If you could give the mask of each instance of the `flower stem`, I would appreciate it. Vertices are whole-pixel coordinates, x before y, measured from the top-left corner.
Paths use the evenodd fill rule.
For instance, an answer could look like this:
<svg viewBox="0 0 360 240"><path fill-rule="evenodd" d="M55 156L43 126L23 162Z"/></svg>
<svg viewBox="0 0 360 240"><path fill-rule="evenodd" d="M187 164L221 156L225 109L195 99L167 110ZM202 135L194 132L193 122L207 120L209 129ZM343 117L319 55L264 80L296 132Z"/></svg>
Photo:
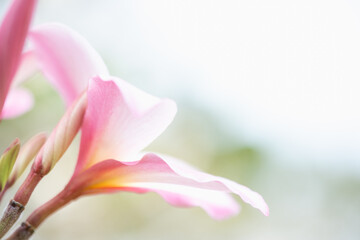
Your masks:
<svg viewBox="0 0 360 240"><path fill-rule="evenodd" d="M64 190L57 195L52 199L34 211L27 219L7 240L24 240L29 239L34 232L37 227L48 217L55 212L76 198L81 194L77 194L65 188Z"/></svg>
<svg viewBox="0 0 360 240"><path fill-rule="evenodd" d="M28 223L27 222L23 222L19 228L6 240L26 240L30 238L34 232L34 228Z"/></svg>
<svg viewBox="0 0 360 240"><path fill-rule="evenodd" d="M26 179L17 192L13 200L11 200L8 206L2 216L0 222L0 238L2 238L19 218L32 193L37 185L43 177L42 175L32 170L29 174Z"/></svg>
<svg viewBox="0 0 360 240"><path fill-rule="evenodd" d="M13 200L12 199L4 212L0 222L0 238L2 238L6 233L13 225L16 221L24 209L24 206L21 204Z"/></svg>
<svg viewBox="0 0 360 240"><path fill-rule="evenodd" d="M30 197L32 193L37 185L41 180L43 176L43 175L35 171L31 170L29 174L24 182L20 187L14 197L14 200L24 205L25 206L29 200Z"/></svg>

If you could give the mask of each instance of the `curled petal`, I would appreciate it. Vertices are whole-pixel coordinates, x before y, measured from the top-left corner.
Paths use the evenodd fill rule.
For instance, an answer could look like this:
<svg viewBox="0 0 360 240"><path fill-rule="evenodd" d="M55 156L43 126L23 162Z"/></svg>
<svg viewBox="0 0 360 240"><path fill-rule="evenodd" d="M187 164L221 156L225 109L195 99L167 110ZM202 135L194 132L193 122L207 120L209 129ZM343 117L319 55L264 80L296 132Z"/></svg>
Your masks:
<svg viewBox="0 0 360 240"><path fill-rule="evenodd" d="M121 162L113 160L106 160L77 175L74 175L68 186L79 189L84 194L90 194L107 192L128 191L139 193L144 193L150 191L158 193L168 202L173 205L182 207L199 206L205 210L210 216L216 219L222 219L238 213L239 207L228 193L233 193L239 196L246 202L259 209L263 214L268 215L268 207L263 198L257 193L244 186L227 179L207 174L189 167L185 164L171 158L163 158L154 154L146 154L139 162Z"/></svg>
<svg viewBox="0 0 360 240"><path fill-rule="evenodd" d="M1 118L7 119L14 118L15 118L27 112L33 107L34 101L33 96L28 90L21 88L14 88L16 89L11 89L6 99L3 109L1 113Z"/></svg>
<svg viewBox="0 0 360 240"><path fill-rule="evenodd" d="M176 105L172 100L156 98L140 90L120 79L113 79L105 81L98 77L90 80L88 91L88 107L84 118L79 158L76 171L80 171L105 159L114 159L130 161L138 152L144 148L163 132L173 119L176 112Z"/></svg>
<svg viewBox="0 0 360 240"><path fill-rule="evenodd" d="M73 102L78 95L85 90L90 78L97 75L108 75L108 71L102 59L84 38L74 31L63 25L52 23L39 26L30 31L29 38L33 45L33 50L39 60L40 66L44 73L65 99L68 105Z"/></svg>
<svg viewBox="0 0 360 240"><path fill-rule="evenodd" d="M1 24L0 29L0 112L1 112L8 92L13 78L20 60L20 58L23 47L28 30L32 15L36 2L36 0L14 0L6 14Z"/></svg>

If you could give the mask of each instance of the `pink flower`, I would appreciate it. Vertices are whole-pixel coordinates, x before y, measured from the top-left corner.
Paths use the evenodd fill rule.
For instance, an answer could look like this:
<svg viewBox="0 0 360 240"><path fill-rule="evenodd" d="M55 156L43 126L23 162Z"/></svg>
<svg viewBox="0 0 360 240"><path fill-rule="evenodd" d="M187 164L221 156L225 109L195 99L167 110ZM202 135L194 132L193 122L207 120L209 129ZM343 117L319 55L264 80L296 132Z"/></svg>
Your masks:
<svg viewBox="0 0 360 240"><path fill-rule="evenodd" d="M139 152L149 144L167 128L176 113L176 105L172 100L156 98L140 90L120 79L114 78L103 80L99 77L95 77L90 81L88 89L88 105L83 122L81 143L78 161L72 178L64 190L70 192L75 196L100 193L123 191L142 193L151 191L159 194L169 203L175 206L183 207L198 206L202 208L212 217L216 219L223 219L238 213L239 207L229 193L233 193L239 196L246 202L259 209L263 214L268 215L268 206L260 195L246 187L224 178L214 176L201 172L174 158L152 153L144 153L139 156Z"/></svg>
<svg viewBox="0 0 360 240"><path fill-rule="evenodd" d="M33 104L33 100L30 93L24 89L13 89L9 92L20 62L26 61L27 56L21 57L23 47L36 2L36 0L14 0L5 15L0 27L0 115L1 118L6 118L15 117L29 110Z"/></svg>
<svg viewBox="0 0 360 240"><path fill-rule="evenodd" d="M260 195L246 187L229 180L203 173L174 158L151 153L145 154L140 152L162 133L171 122L176 112L176 104L171 100L154 97L140 90L120 79L109 77L107 69L101 58L91 46L79 35L67 27L57 24L47 24L34 29L30 34L30 39L33 44L33 50L39 58L43 71L66 96L67 102L71 102L78 91L85 87L92 76L101 75L90 80L87 94L88 104L82 127L82 135L79 156L75 171L71 180L60 195L65 194L69 201L82 195L108 192L129 191L140 193L151 191L158 193L168 202L176 206L200 206L211 216L218 219L226 218L239 212L239 207L229 193L234 193L238 195L246 202L268 215L268 207ZM32 223L36 228L39 223Z"/></svg>

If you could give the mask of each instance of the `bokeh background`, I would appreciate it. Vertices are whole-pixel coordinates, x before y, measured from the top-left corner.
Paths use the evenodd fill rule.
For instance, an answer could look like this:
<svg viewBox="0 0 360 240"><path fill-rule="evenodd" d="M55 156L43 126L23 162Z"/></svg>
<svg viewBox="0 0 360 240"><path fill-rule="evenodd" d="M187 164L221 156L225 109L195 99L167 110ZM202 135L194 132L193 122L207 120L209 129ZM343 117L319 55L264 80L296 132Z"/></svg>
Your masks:
<svg viewBox="0 0 360 240"><path fill-rule="evenodd" d="M172 125L146 150L167 153L182 159L208 172L235 180L261 193L270 206L270 217L265 217L239 199L243 211L240 215L225 221L213 221L200 209L179 209L171 207L155 194L140 195L129 193L85 197L76 201L51 217L38 229L33 239L243 239L250 240L261 239L276 240L299 239L360 240L360 67L360 3L355 0L254 1L180 0L40 0L33 25L51 21L66 24L85 36L106 61L111 73L154 95L171 98L177 102L179 111ZM65 107L60 97L39 72L23 84L35 93L36 105L32 111L16 119L3 121L0 126L0 145L3 150L16 136L25 141L39 131L50 132L64 112ZM65 184L71 175L75 163L79 140L78 138L56 167L37 188L23 216L27 216L36 208L56 194ZM0 0L0 14L4 12L10 0ZM6 200L12 196L15 189L6 194Z"/></svg>

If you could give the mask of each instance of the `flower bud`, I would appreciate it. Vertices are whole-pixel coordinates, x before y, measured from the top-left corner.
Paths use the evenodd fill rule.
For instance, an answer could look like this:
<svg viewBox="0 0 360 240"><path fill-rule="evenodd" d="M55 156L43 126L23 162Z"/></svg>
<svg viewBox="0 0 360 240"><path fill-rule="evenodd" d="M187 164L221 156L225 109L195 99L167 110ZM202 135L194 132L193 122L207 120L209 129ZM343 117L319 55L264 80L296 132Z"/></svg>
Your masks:
<svg viewBox="0 0 360 240"><path fill-rule="evenodd" d="M78 98L68 109L64 115L59 122L55 129L54 129L37 156L33 167L35 172L41 173L41 175L46 175L55 165L60 159L72 142L77 133L81 127L87 104L87 97L86 93L82 93Z"/></svg>
<svg viewBox="0 0 360 240"><path fill-rule="evenodd" d="M26 168L29 164L34 158L44 144L46 140L46 134L44 133L39 133L26 142L21 148L14 166L10 176L9 179L8 183L10 186L14 184L17 179L22 175Z"/></svg>
<svg viewBox="0 0 360 240"><path fill-rule="evenodd" d="M19 139L15 139L12 143L4 152L1 156L0 159L0 191L3 190L7 182L9 176L13 167L19 152L20 148L20 144Z"/></svg>

